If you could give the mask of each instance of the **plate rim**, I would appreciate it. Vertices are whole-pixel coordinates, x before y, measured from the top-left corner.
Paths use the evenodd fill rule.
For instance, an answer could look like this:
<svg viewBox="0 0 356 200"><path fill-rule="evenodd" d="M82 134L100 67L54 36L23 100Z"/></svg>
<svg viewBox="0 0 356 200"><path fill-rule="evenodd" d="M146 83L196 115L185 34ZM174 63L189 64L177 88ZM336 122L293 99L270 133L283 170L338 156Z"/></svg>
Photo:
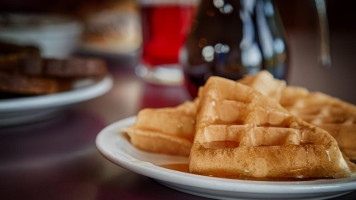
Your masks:
<svg viewBox="0 0 356 200"><path fill-rule="evenodd" d="M62 92L51 94L41 95L37 96L23 97L12 99L6 99L0 100L0 113L19 112L31 110L46 109L46 108L59 107L63 106L77 103L95 98L100 96L104 94L110 90L113 86L113 80L111 76L107 75L99 81L91 85Z"/></svg>
<svg viewBox="0 0 356 200"><path fill-rule="evenodd" d="M107 138L113 144L123 136L123 132L117 129L125 127L133 124L137 116L132 116L110 124L100 131L96 138L96 146L100 153L106 158L115 164L129 170L147 177L155 179L159 181L164 181L175 184L198 188L212 190L228 192L251 193L280 194L321 193L346 192L356 190L356 177L352 177L335 179L327 179L311 181L262 181L242 180L211 177L199 175L176 171L164 168L145 161L141 161L129 155L120 155L112 155L115 153L110 151L105 143ZM113 139L113 134L115 130L118 137Z"/></svg>

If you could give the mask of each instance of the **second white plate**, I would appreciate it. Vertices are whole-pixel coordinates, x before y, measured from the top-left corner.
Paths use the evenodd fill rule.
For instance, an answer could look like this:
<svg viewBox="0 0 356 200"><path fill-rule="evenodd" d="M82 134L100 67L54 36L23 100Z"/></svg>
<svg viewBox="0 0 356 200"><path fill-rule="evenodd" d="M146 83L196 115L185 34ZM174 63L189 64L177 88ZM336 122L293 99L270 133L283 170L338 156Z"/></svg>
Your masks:
<svg viewBox="0 0 356 200"><path fill-rule="evenodd" d="M196 195L213 198L224 199L253 199L257 198L268 199L322 199L336 197L347 193L356 190L356 177L351 178L331 179L308 181L292 181L288 182L274 181L254 181L227 179L203 176L171 170L159 166L159 165L185 163L189 162L186 157L181 157L150 153L139 150L132 146L121 130L124 127L133 125L135 121L135 117L130 117L110 125L101 131L96 138L96 145L100 152L108 159L114 163L127 169L142 175L155 179L165 185L174 189Z"/></svg>
<svg viewBox="0 0 356 200"><path fill-rule="evenodd" d="M19 124L32 122L45 119L50 117L56 114L61 108L98 97L106 93L112 88L113 82L112 78L109 75L101 80L92 84L67 91L53 94L34 96L16 98L8 99L4 99L0 100L0 126L18 125Z"/></svg>

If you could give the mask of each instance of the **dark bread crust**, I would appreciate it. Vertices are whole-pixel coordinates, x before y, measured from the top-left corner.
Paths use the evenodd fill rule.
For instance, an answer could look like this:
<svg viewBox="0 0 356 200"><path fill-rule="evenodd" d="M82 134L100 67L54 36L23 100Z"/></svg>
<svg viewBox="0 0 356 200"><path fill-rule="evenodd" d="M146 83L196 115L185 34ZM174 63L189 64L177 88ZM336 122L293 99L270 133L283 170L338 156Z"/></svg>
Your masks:
<svg viewBox="0 0 356 200"><path fill-rule="evenodd" d="M94 58L84 58L73 57L66 59L62 60L58 59L45 59L44 72L44 76L63 77L72 78L93 77L100 77L104 76L107 72L106 64L103 60Z"/></svg>
<svg viewBox="0 0 356 200"><path fill-rule="evenodd" d="M16 75L2 74L0 72L0 91L11 93L31 95L48 94L55 93L71 89L73 80L68 80L56 79L37 77L32 77L20 75Z"/></svg>
<svg viewBox="0 0 356 200"><path fill-rule="evenodd" d="M60 59L41 58L39 50L37 48L29 46L22 46L0 42L0 91L15 94L33 95L54 93L72 89L75 81L77 80L90 78L91 79L96 79L104 77L107 73L107 69L105 61L101 59L73 57Z"/></svg>
<svg viewBox="0 0 356 200"><path fill-rule="evenodd" d="M22 61L22 59L32 57L40 57L40 52L38 48L31 46L22 46L6 43L0 41L0 71L3 72L13 72L17 70L18 66L20 66Z"/></svg>
<svg viewBox="0 0 356 200"><path fill-rule="evenodd" d="M65 59L51 59L36 57L26 57L22 58L15 58L14 62L13 59L6 63L2 63L7 66L5 71L5 67L1 70L10 74L19 74L31 76L37 76L51 78L73 78L96 77L102 77L106 75L107 71L106 64L104 60L93 58L86 58L72 57Z"/></svg>

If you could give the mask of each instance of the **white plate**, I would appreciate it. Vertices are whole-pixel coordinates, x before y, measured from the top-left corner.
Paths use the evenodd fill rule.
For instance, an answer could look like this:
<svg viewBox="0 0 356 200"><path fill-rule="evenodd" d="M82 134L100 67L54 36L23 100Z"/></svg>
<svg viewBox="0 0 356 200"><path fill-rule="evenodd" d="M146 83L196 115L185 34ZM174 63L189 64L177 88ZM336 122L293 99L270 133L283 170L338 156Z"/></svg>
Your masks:
<svg viewBox="0 0 356 200"><path fill-rule="evenodd" d="M100 152L108 159L114 163L139 174L155 179L165 185L174 189L196 195L213 198L224 199L234 199L238 198L245 199L253 199L257 198L268 199L322 199L336 197L352 191L356 189L356 177L350 178L335 179L308 181L293 181L288 182L270 181L254 181L227 179L203 176L176 171L164 168L156 165L184 163L188 162L187 158L150 153L141 151L132 146L120 129L134 124L135 117L131 117L117 122L110 125L101 131L96 138L96 145Z"/></svg>
<svg viewBox="0 0 356 200"><path fill-rule="evenodd" d="M6 99L0 100L0 126L5 126L14 125L42 120L56 114L64 107L95 98L102 95L111 89L113 84L112 78L109 75L101 80L92 84L86 86L73 89L69 91L52 94L36 96L14 98L10 99Z"/></svg>

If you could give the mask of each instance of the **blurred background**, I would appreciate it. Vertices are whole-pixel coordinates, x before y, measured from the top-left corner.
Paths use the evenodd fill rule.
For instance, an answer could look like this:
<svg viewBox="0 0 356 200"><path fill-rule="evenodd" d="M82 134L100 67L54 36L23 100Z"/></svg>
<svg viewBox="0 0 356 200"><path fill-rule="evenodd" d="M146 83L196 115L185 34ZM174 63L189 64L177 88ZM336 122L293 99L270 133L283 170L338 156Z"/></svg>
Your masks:
<svg viewBox="0 0 356 200"><path fill-rule="evenodd" d="M285 41L288 48L288 56L287 63L288 69L285 77L289 84L302 86L312 90L318 90L345 100L352 103L356 103L356 81L354 77L356 73L355 61L356 43L355 33L356 27L354 7L352 1L326 1L327 16L329 28L331 67L323 67L320 62L320 30L316 5L317 1L307 0L294 0L288 1L276 0L274 3L279 12L285 31ZM55 1L35 0L0 1L0 13L6 13L17 13L58 14L70 16L82 25L82 29L75 31L73 27L68 29L67 33L71 31L75 34L81 34L81 39L71 52L77 54L86 54L100 56L110 60L126 62L133 68L137 67L142 55L141 19L140 3L133 0L78 0L74 1L66 0ZM141 70L138 75L142 74Z"/></svg>

